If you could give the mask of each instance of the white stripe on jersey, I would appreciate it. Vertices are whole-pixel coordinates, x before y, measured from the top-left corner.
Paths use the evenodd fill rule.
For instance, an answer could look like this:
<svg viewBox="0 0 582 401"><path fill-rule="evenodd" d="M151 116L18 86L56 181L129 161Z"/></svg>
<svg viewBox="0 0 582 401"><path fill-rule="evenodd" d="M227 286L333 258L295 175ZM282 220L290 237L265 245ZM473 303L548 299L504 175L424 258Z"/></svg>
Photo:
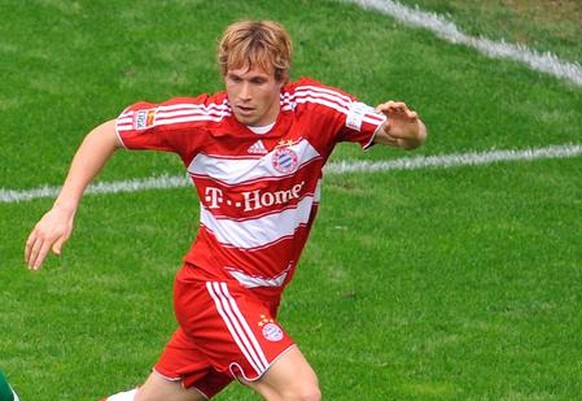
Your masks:
<svg viewBox="0 0 582 401"><path fill-rule="evenodd" d="M311 93L315 93L323 95L330 95L334 97L339 103L343 103L345 105L349 104L352 101L350 97L343 94L335 90L330 89L311 85L305 85L301 86L297 86L295 89L295 94L307 91ZM287 92L283 94L283 98L288 98L293 96L291 93Z"/></svg>
<svg viewBox="0 0 582 401"><path fill-rule="evenodd" d="M220 122L222 120L226 117L230 116L232 114L227 113L220 115L205 114L201 115L193 114L185 116L173 118L164 118L160 119L156 116L155 126L158 126L175 124L191 122L206 121Z"/></svg>
<svg viewBox="0 0 582 401"><path fill-rule="evenodd" d="M208 105L188 104L179 104L163 106L159 106L156 110L155 120L157 125L164 125L179 122L200 121L204 121L206 116L211 121L218 121L233 114L226 100L221 104L215 104L213 103Z"/></svg>
<svg viewBox="0 0 582 401"><path fill-rule="evenodd" d="M297 205L278 212L247 220L235 220L227 218L217 218L205 207L201 203L200 221L217 239L221 244L242 249L254 249L270 245L286 237L292 236L302 226L307 225L318 194L310 194L301 199Z"/></svg>
<svg viewBox="0 0 582 401"><path fill-rule="evenodd" d="M268 368L269 363L259 343L244 317L235 301L229 293L226 283L211 282L207 282L206 285L208 291L215 303L217 309L235 342L247 360L255 370L259 376Z"/></svg>
<svg viewBox="0 0 582 401"><path fill-rule="evenodd" d="M232 267L225 267L225 270L232 276L241 284L246 288L267 287L278 287L282 286L288 274L288 269L284 270L283 272L278 275L274 277L263 277L255 275L249 275L244 272Z"/></svg>
<svg viewBox="0 0 582 401"><path fill-rule="evenodd" d="M339 93L327 89L314 87L315 86L301 86L296 88L295 93L285 93L281 96L281 100L284 106L289 104L293 110L297 104L310 103L317 103L333 109L341 113L347 114L351 100L350 98Z"/></svg>
<svg viewBox="0 0 582 401"><path fill-rule="evenodd" d="M185 103L180 103L169 105L151 105L150 109L154 109L158 112L169 112L169 113L182 110L187 111L201 111L204 113L210 113L214 111L222 112L226 111L230 111L230 107L226 99L221 103L211 103L207 105L203 104ZM136 111L131 110L125 111L118 117L122 119L125 118L132 118L135 112Z"/></svg>
<svg viewBox="0 0 582 401"><path fill-rule="evenodd" d="M324 93L319 93L315 91L311 90L300 90L294 91L296 92L287 99L292 102L295 99L303 98L316 99L320 99L335 103L340 107L344 108L348 108L351 103L350 99L346 100L340 97L332 95L334 94Z"/></svg>
<svg viewBox="0 0 582 401"><path fill-rule="evenodd" d="M207 177L221 182L227 185L238 185L248 183L257 180L271 179L288 175L276 170L273 164L273 157L276 151L276 149L259 158L240 158L234 159L208 155L201 153L194 157L187 170L192 176ZM298 165L296 171L304 165L321 157L317 150L306 140L304 139L296 144L288 147L296 153L298 158Z"/></svg>
<svg viewBox="0 0 582 401"><path fill-rule="evenodd" d="M313 97L296 97L292 99L296 104L313 103L322 105L335 110L336 111L344 114L348 114L348 108L344 107L343 105L339 105L331 101L329 101L323 98Z"/></svg>
<svg viewBox="0 0 582 401"><path fill-rule="evenodd" d="M133 118L130 116L125 116L123 117L119 116L116 123L117 131L118 132L125 131L129 131L133 129Z"/></svg>
<svg viewBox="0 0 582 401"><path fill-rule="evenodd" d="M169 112L179 110L190 109L208 111L216 111L231 110L227 99L226 99L221 103L211 103L207 105L203 104L187 103L181 103L169 105L161 105L157 107L157 110L165 112Z"/></svg>

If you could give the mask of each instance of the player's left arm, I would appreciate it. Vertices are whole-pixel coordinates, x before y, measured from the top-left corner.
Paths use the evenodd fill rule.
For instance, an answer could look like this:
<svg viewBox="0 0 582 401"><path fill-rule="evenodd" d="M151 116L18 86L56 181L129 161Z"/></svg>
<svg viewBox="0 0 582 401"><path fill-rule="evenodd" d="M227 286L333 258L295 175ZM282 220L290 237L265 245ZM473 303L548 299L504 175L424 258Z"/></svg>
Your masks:
<svg viewBox="0 0 582 401"><path fill-rule="evenodd" d="M378 129L374 138L374 143L393 146L408 150L416 149L426 141L427 135L426 127L415 111L410 110L406 104L402 102L388 101L377 106L375 110L387 116L386 120Z"/></svg>

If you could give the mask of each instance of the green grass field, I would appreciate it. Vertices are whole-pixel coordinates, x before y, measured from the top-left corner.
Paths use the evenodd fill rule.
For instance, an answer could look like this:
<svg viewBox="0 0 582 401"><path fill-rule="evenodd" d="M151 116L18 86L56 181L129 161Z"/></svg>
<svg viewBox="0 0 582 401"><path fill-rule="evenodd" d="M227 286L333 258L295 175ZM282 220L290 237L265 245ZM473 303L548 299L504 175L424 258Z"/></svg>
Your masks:
<svg viewBox="0 0 582 401"><path fill-rule="evenodd" d="M320 214L294 281L287 290L280 319L317 370L326 400L574 401L580 398L582 367L582 241L582 159L576 158L505 162L487 165L369 173L329 174L325 181ZM73 153L87 131L100 122L116 116L126 105L145 98L152 101L222 89L214 57L216 39L228 23L241 18L269 18L284 22L295 40L294 78L307 75L351 92L372 105L390 98L405 100L419 111L429 128L429 142L413 155L439 155L496 149L519 149L581 143L582 88L508 60L493 60L471 49L447 43L428 31L406 27L385 16L336 1L105 1L0 1L1 142L0 189L24 190L61 184ZM51 257L41 272L28 272L23 261L24 242L35 223L53 202L46 198L17 203L0 203L0 365L24 401L91 401L138 384L145 378L175 326L171 298L173 276L197 229L198 201L192 189L173 189L86 196L77 215L76 229L61 258ZM582 62L578 4L572 1L469 2L428 0L403 2L445 14L467 33L522 43L540 51L552 51L569 61ZM183 172L177 156L164 154L119 152L98 179L105 182ZM411 155L379 146L364 154L353 144L339 147L332 160L387 160ZM218 396L218 400L254 400L258 397L237 384Z"/></svg>

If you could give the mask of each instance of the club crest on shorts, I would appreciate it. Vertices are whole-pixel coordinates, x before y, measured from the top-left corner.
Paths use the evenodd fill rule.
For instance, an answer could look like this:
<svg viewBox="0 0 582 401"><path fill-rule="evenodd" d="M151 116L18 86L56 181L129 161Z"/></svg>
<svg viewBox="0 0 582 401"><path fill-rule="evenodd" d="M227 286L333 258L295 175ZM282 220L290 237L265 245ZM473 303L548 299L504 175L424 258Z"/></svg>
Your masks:
<svg viewBox="0 0 582 401"><path fill-rule="evenodd" d="M283 339L283 330L275 323L273 319L268 319L265 315L261 315L261 319L258 324L262 329L262 333L264 338L269 341L273 342L277 342Z"/></svg>
<svg viewBox="0 0 582 401"><path fill-rule="evenodd" d="M272 163L275 170L283 174L293 173L296 170L299 163L299 158L297 154L291 149L287 147L283 147L275 150L272 157Z"/></svg>
<svg viewBox="0 0 582 401"><path fill-rule="evenodd" d="M273 342L277 342L283 339L283 332L281 328L277 325L274 323L267 323L267 324L263 326L262 331L263 336L269 341Z"/></svg>

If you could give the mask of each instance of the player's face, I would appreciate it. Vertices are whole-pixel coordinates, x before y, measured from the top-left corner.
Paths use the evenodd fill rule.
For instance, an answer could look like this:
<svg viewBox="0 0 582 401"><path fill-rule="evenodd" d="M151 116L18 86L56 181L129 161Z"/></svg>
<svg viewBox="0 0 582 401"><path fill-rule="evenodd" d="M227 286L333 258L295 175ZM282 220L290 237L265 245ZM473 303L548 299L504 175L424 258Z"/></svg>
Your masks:
<svg viewBox="0 0 582 401"><path fill-rule="evenodd" d="M225 79L226 92L234 114L238 121L246 125L253 126L264 126L274 122L278 115L280 108L279 98L281 89L284 83L275 79L274 72L269 73L259 68L248 69L244 68L232 69L228 70Z"/></svg>

